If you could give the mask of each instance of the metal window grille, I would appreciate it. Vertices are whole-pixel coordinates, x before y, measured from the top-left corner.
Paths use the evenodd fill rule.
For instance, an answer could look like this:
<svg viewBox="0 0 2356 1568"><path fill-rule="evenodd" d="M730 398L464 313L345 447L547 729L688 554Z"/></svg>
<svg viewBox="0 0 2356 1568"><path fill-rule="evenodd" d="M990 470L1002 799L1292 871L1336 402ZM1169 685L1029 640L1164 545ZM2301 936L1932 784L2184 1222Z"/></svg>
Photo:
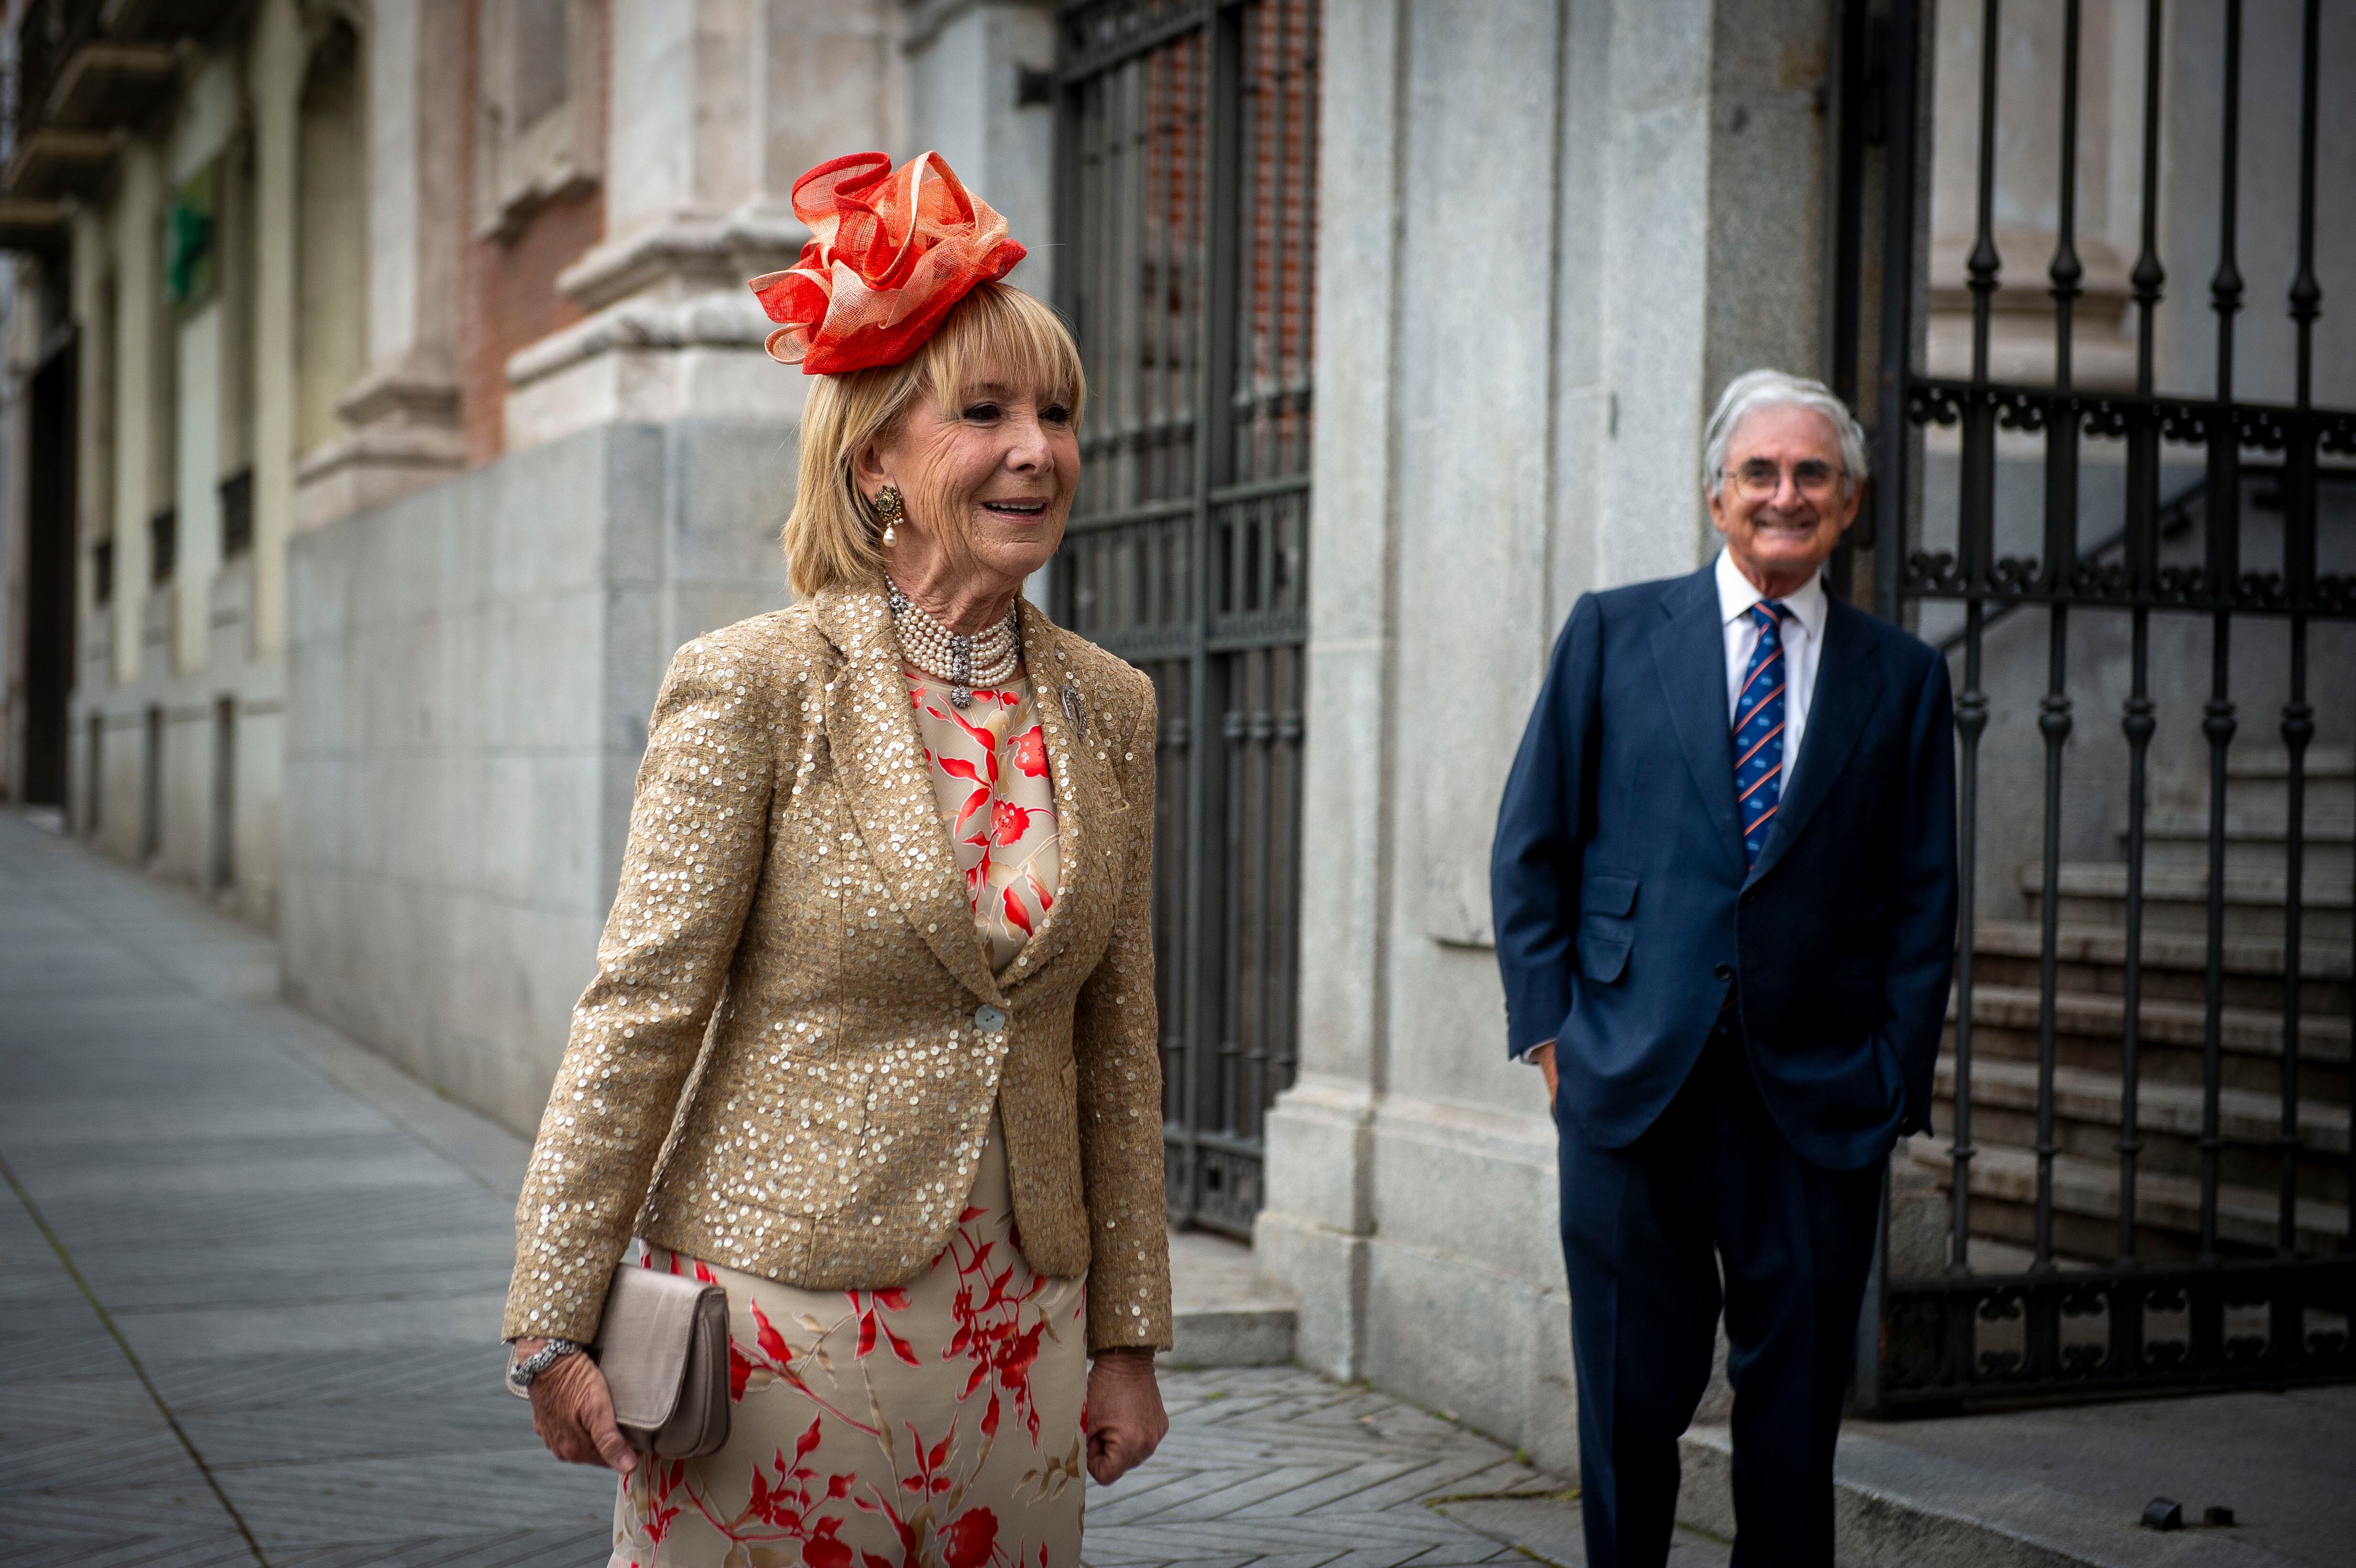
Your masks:
<svg viewBox="0 0 2356 1568"><path fill-rule="evenodd" d="M1964 938L1940 1082L1942 1139L1913 1156L1944 1189L1944 1257L1882 1280L1868 1403L1889 1412L2311 1381L2356 1375L2356 1247L2351 1227L2351 764L2347 739L2356 685L2356 412L2316 400L2318 100L2356 90L2326 64L2318 0L2297 11L2296 80L2250 78L2241 0L2173 15L2146 0L2140 80L2139 242L2123 309L2134 341L2133 387L2089 388L2073 371L2073 313L2082 308L2081 0L2065 0L2051 114L1997 92L2003 43L2027 14L1979 0L1968 376L1924 375L1908 347L1916 313L1917 89L1927 48L1915 0L1849 5L1846 38L1887 46L1847 72L1859 125L1887 137L1876 413L1875 601L1948 647L1956 677ZM2048 254L2003 254L1995 171L2001 147L2028 135L2058 175L2057 240ZM2297 145L2290 223L2247 222L2244 130L2262 112ZM2169 289L2203 300L2214 375L2196 390L2162 388L2155 339ZM2260 309L2286 314L2293 356L2287 400L2252 401L2237 390L2237 323ZM1991 368L1992 316L2026 300L2052 314L2051 374L2008 381ZM2161 183L2201 167L2201 240L2165 255ZM2189 72L2210 73L2214 118L2164 120ZM2215 37L2167 54L2171 30L2199 26ZM1843 200L1853 242L1869 203Z"/></svg>
<svg viewBox="0 0 2356 1568"><path fill-rule="evenodd" d="M177 508L166 507L152 516L149 522L151 583L158 585L169 582L177 571Z"/></svg>
<svg viewBox="0 0 2356 1568"><path fill-rule="evenodd" d="M221 513L222 552L224 557L232 558L251 551L252 539L253 469L249 465L220 482L219 492Z"/></svg>
<svg viewBox="0 0 2356 1568"><path fill-rule="evenodd" d="M1173 1219L1245 1235L1259 1205L1263 1113L1292 1076L1308 526L1319 6L1315 0L1088 0L1059 13L1058 301L1076 328L1090 382L1082 480L1055 582L1061 621L1148 672L1160 695L1155 921L1163 1056L1169 1209Z"/></svg>

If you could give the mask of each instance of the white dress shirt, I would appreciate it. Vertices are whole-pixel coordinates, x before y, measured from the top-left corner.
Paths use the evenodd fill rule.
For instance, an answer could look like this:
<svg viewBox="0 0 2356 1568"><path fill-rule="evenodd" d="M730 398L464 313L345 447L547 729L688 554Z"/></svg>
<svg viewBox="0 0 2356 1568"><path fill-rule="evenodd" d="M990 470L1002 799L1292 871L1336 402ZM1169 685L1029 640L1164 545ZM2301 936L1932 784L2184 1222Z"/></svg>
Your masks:
<svg viewBox="0 0 2356 1568"><path fill-rule="evenodd" d="M1804 586L1780 600L1791 613L1781 625L1786 671L1785 718L1780 793L1788 792L1808 719L1827 612L1827 596L1820 578L1812 577ZM1729 726L1739 716L1736 708L1751 659L1757 646L1761 630L1749 611L1765 597L1744 576L1722 549L1714 570L1722 624L1726 664Z"/></svg>

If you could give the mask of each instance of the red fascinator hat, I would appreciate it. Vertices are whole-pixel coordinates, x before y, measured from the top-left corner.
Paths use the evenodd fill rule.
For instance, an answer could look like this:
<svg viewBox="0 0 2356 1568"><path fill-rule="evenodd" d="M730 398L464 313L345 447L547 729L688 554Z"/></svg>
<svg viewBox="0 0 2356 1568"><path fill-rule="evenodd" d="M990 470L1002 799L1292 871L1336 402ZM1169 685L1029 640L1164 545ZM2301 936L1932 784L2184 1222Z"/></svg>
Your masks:
<svg viewBox="0 0 2356 1568"><path fill-rule="evenodd" d="M927 151L895 170L884 153L855 154L821 163L797 180L791 197L795 214L813 230L795 267L753 279L750 284L771 320L782 324L766 339L768 353L782 363L799 363L807 375L840 373L902 362L927 340L948 311L978 283L1003 277L1025 254L1024 247L1008 237L1006 219L969 192L943 160Z"/></svg>

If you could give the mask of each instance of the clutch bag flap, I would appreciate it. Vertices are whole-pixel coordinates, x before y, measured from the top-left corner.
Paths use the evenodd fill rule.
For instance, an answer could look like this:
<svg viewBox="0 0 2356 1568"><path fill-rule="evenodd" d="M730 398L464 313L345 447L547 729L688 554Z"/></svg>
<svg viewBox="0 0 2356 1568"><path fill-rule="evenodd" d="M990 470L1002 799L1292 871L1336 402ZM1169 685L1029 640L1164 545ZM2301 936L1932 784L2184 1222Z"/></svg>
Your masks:
<svg viewBox="0 0 2356 1568"><path fill-rule="evenodd" d="M725 1411L727 1313L725 1292L714 1284L626 1264L615 1269L597 1336L592 1346L608 1386L617 1424L641 1447L654 1446L685 1405L700 1425L709 1421L710 1384L716 1370L722 1411Z"/></svg>

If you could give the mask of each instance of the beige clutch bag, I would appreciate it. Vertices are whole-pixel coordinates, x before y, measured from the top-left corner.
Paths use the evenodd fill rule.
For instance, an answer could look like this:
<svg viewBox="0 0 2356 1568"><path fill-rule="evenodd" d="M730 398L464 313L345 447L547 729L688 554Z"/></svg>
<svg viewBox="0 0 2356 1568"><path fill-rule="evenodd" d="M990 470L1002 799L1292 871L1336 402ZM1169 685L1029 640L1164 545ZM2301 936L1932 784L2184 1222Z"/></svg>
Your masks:
<svg viewBox="0 0 2356 1568"><path fill-rule="evenodd" d="M619 1429L635 1448L668 1458L706 1456L724 1445L730 1428L729 1322L726 1295L720 1285L626 1263L615 1270L597 1336L589 1347L607 1381Z"/></svg>

